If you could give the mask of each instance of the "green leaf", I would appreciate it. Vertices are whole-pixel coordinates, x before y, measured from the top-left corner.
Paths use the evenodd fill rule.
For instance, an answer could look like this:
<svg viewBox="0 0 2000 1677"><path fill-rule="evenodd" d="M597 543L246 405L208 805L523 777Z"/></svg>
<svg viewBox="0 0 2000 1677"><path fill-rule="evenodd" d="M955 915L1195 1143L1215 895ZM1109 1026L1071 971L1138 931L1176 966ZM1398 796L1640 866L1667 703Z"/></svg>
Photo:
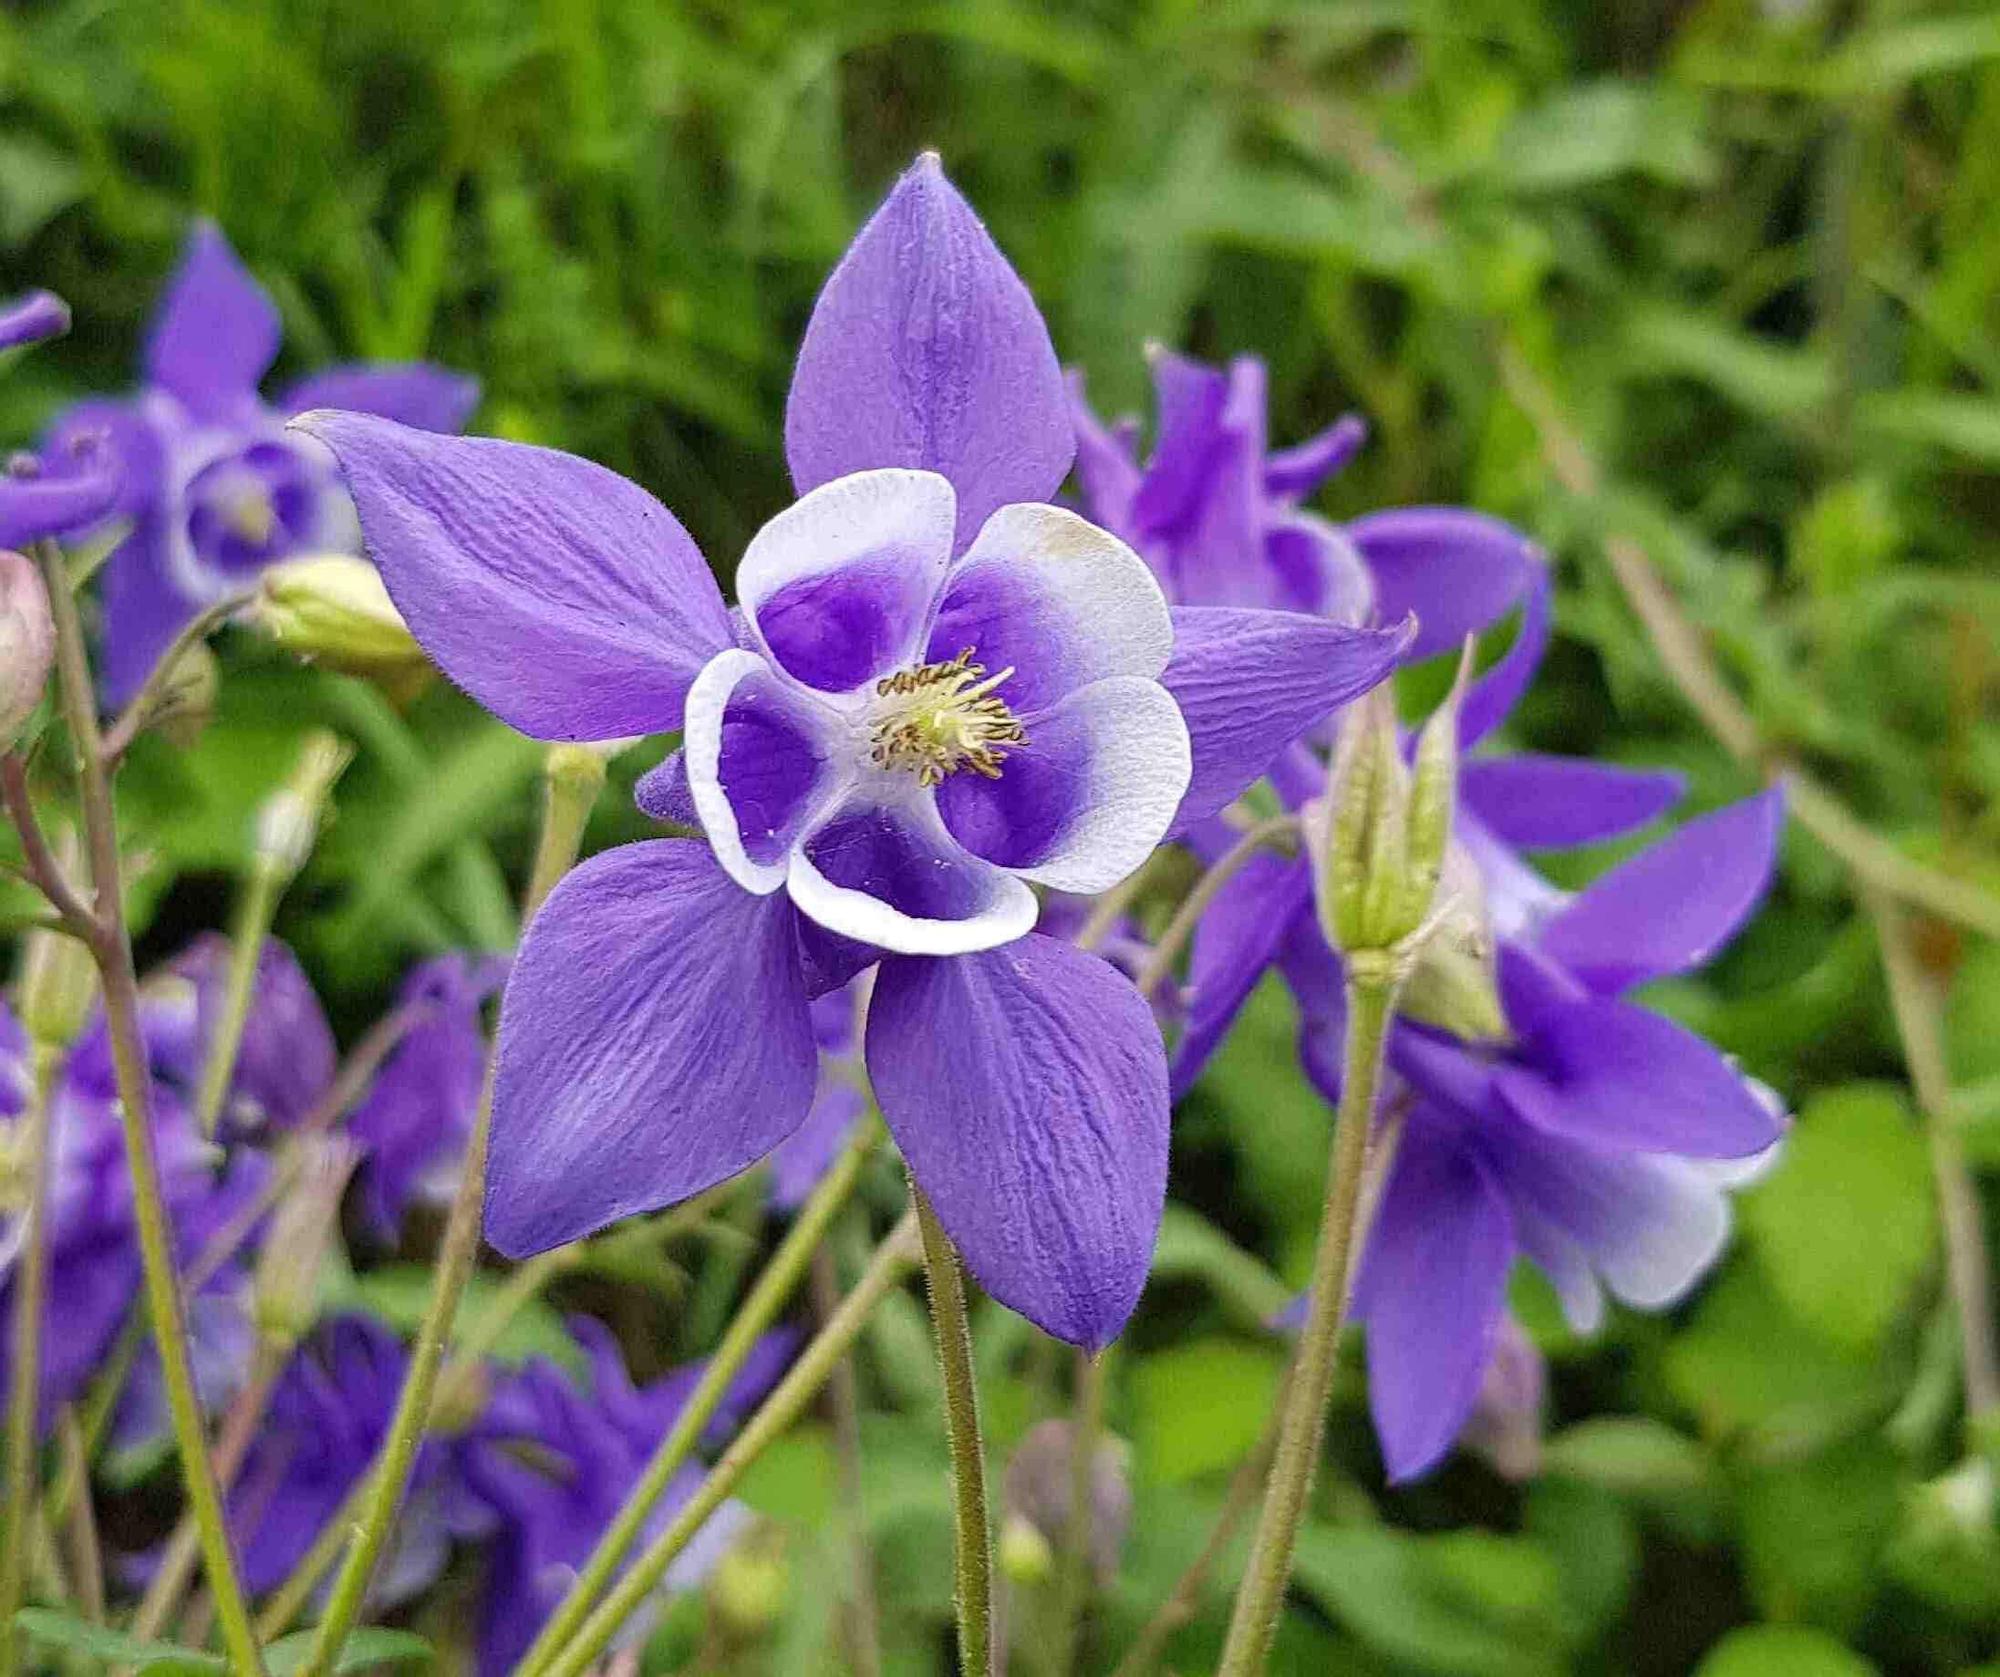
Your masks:
<svg viewBox="0 0 2000 1677"><path fill-rule="evenodd" d="M1704 1657L1694 1677L1875 1677L1878 1668L1822 1632L1801 1626L1763 1625L1732 1631Z"/></svg>
<svg viewBox="0 0 2000 1677"><path fill-rule="evenodd" d="M1696 1442L1662 1422L1641 1416L1614 1416L1583 1421L1550 1437L1544 1445L1545 1472L1624 1495L1670 1498L1711 1497L1717 1489L1706 1451Z"/></svg>
<svg viewBox="0 0 2000 1677"><path fill-rule="evenodd" d="M1258 1257L1235 1244L1224 1232L1195 1211L1173 1200L1166 1205L1153 1260L1152 1275L1156 1278L1181 1276L1201 1282L1244 1326L1261 1327L1291 1302L1294 1294Z"/></svg>
<svg viewBox="0 0 2000 1677"><path fill-rule="evenodd" d="M149 1677L190 1677L227 1673L227 1663L219 1656L161 1641L145 1640L48 1609L26 1608L17 1613L15 1624L35 1641L88 1656L108 1666L132 1666Z"/></svg>
<svg viewBox="0 0 2000 1677"><path fill-rule="evenodd" d="M1893 1449L1876 1434L1848 1440L1802 1460L1767 1463L1749 1470L1740 1489L1741 1545L1753 1594L1768 1616L1787 1619L1808 1618L1840 1629L1859 1624L1880 1584L1883 1557L1896 1524L1903 1487L1902 1467Z"/></svg>
<svg viewBox="0 0 2000 1677"><path fill-rule="evenodd" d="M1180 1482L1231 1466L1254 1446L1270 1413L1286 1357L1274 1346L1256 1346L1225 1338L1207 1338L1165 1349L1136 1360L1130 1372L1137 1450L1145 1477L1164 1483Z"/></svg>
<svg viewBox="0 0 2000 1677"><path fill-rule="evenodd" d="M1932 1262L1938 1238L1927 1148L1900 1095L1886 1085L1853 1084L1819 1095L1801 1113L1775 1174L1744 1199L1743 1217L1775 1291L1797 1318L1818 1336L1842 1348L1861 1350L1880 1340Z"/></svg>
<svg viewBox="0 0 2000 1677"><path fill-rule="evenodd" d="M363 1627L351 1630L329 1668L335 1674L362 1673L386 1667L429 1666L435 1657L429 1642L411 1632L385 1627ZM303 1630L280 1639L264 1649L264 1662L271 1677L282 1677L303 1667L318 1635L316 1630Z"/></svg>

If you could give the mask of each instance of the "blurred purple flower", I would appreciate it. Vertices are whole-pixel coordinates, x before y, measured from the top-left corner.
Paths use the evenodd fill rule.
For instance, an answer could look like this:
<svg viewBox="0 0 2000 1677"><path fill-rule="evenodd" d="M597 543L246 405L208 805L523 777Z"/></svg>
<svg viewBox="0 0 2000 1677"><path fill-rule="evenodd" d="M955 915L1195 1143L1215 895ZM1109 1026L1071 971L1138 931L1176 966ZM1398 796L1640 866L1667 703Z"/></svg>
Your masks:
<svg viewBox="0 0 2000 1677"><path fill-rule="evenodd" d="M115 459L93 439L79 437L47 461L25 453L12 458L0 478L0 549L21 547L32 541L61 534L104 517L117 497L122 477ZM0 308L0 352L16 349L67 333L71 322L67 305L52 293L37 290Z"/></svg>
<svg viewBox="0 0 2000 1677"><path fill-rule="evenodd" d="M133 524L106 566L102 680L112 703L128 697L186 622L208 604L243 586L268 564L300 554L359 551L353 509L323 453L284 429L286 418L309 409L345 406L433 429L456 430L477 402L474 382L425 364L340 366L306 378L267 405L257 388L279 354L281 325L276 308L212 223L194 228L181 263L151 326L144 359L144 386L134 399L84 402L56 422L48 453L61 458L83 438L107 436L125 475L112 510Z"/></svg>
<svg viewBox="0 0 2000 1677"><path fill-rule="evenodd" d="M419 964L404 980L396 1005L412 1022L349 1121L348 1131L367 1153L362 1168L365 1212L374 1233L392 1241L412 1204L447 1205L456 1188L485 1073L487 1046L484 1009L505 982L508 958L454 953Z"/></svg>
<svg viewBox="0 0 2000 1677"><path fill-rule="evenodd" d="M737 574L743 612L733 619L690 537L648 494L586 461L499 441L445 439L346 414L301 421L340 458L370 552L415 636L452 677L513 727L542 740L598 740L686 727L686 755L641 787L649 810L698 816L709 844L653 840L597 857L565 879L528 930L503 1005L486 1231L500 1249L522 1255L701 1191L765 1156L805 1121L819 1078L810 1000L880 961L864 1052L883 1113L917 1179L986 1290L1063 1338L1098 1346L1120 1330L1142 1286L1164 1197L1168 1095L1158 1029L1127 983L1098 959L1035 934L1032 882L1101 890L1137 866L1158 840L1234 799L1290 740L1382 677L1408 638L1265 609L1168 609L1144 565L1111 536L1047 504L1070 466L1075 438L1058 363L1033 300L932 156L907 172L832 275L806 332L788 405L785 440L801 500L754 538Z"/></svg>

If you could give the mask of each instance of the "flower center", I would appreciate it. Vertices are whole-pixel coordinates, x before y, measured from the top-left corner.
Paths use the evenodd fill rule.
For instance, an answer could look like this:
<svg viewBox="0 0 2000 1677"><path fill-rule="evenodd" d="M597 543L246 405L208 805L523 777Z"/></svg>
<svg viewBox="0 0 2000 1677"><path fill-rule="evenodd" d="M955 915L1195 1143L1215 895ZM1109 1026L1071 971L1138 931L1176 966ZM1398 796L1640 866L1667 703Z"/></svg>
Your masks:
<svg viewBox="0 0 2000 1677"><path fill-rule="evenodd" d="M998 779L1007 750L1026 742L1022 726L995 690L1015 672L1011 666L990 676L973 658L974 648L966 647L951 661L917 666L878 680L875 691L881 701L872 728L872 760L882 767L914 771L923 787L935 786L957 770L966 767L989 779Z"/></svg>

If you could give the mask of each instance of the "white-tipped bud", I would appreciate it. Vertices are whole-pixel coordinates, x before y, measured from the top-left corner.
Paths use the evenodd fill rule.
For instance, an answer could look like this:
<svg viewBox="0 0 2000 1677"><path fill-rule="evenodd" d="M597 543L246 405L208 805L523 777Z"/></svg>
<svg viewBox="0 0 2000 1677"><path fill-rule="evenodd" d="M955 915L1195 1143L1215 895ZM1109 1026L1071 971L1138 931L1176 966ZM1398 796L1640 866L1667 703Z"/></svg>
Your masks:
<svg viewBox="0 0 2000 1677"><path fill-rule="evenodd" d="M352 749L330 732L322 730L310 735L290 778L258 809L255 848L259 861L287 878L298 873L316 841L330 790L351 759Z"/></svg>
<svg viewBox="0 0 2000 1677"><path fill-rule="evenodd" d="M11 748L39 706L53 664L55 636L48 595L39 569L31 559L17 552L0 550L0 748Z"/></svg>
<svg viewBox="0 0 2000 1677"><path fill-rule="evenodd" d="M359 1155L353 1143L344 1136L322 1135L305 1138L297 1178L275 1209L252 1287L252 1314L259 1336L273 1348L288 1352L313 1325L318 1315L321 1287L336 1240L341 1200Z"/></svg>
<svg viewBox="0 0 2000 1677"><path fill-rule="evenodd" d="M295 559L273 565L262 574L256 597L244 613L244 620L291 654L350 673L368 675L402 674L422 669L428 661L390 598L379 572L363 559L335 554Z"/></svg>

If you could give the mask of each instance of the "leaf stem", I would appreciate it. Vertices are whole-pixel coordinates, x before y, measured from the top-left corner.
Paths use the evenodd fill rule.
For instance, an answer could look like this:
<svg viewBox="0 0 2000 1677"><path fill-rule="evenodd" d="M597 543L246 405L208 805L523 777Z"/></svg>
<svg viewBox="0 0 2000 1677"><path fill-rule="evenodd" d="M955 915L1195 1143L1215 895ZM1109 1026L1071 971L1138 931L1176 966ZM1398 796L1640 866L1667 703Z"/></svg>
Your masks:
<svg viewBox="0 0 2000 1677"><path fill-rule="evenodd" d="M1345 1065L1328 1188L1317 1247L1306 1321L1284 1402L1266 1493L1219 1669L1219 1677L1257 1677L1265 1668L1290 1576L1297 1535L1316 1472L1358 1238L1367 1156L1388 1033L1399 987L1394 977L1359 971L1354 957L1348 959Z"/></svg>
<svg viewBox="0 0 2000 1677"><path fill-rule="evenodd" d="M195 1112L200 1133L207 1139L215 1138L223 1105L235 1072L254 992L263 948L285 880L285 872L265 856L256 857L241 892L230 937L223 1010L205 1056Z"/></svg>

